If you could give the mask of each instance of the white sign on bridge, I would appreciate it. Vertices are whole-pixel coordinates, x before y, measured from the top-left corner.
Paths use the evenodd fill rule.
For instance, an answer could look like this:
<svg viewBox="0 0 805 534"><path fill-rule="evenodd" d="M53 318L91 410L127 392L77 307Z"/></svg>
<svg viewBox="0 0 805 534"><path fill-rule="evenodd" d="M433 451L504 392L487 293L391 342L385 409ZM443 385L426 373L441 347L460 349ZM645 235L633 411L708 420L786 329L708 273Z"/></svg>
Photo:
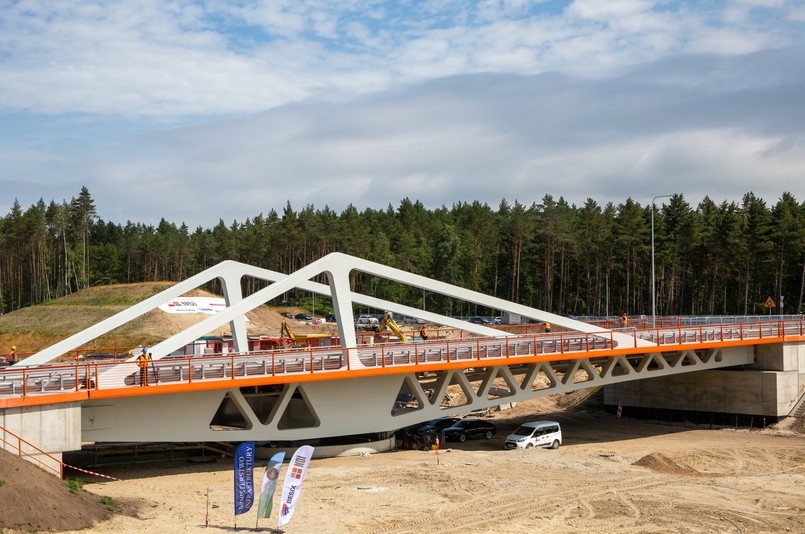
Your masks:
<svg viewBox="0 0 805 534"><path fill-rule="evenodd" d="M227 309L225 299L212 297L181 297L160 305L159 309L167 313L177 314L190 313L201 313L213 315L221 312Z"/></svg>

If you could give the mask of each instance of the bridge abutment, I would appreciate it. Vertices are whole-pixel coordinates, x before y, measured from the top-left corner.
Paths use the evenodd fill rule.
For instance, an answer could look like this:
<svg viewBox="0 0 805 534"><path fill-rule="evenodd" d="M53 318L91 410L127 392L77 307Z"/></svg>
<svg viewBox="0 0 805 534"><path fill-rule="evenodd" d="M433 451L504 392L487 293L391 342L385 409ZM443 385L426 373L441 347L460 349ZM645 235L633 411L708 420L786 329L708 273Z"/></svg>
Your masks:
<svg viewBox="0 0 805 534"><path fill-rule="evenodd" d="M14 454L18 454L35 464L45 466L58 474L60 466L51 458L41 452L45 452L60 462L64 451L81 450L81 407L79 403L68 404L40 405L6 409L0 410L0 426L9 432L0 431L3 440L0 444L6 450ZM9 433L19 436L21 440Z"/></svg>
<svg viewBox="0 0 805 534"><path fill-rule="evenodd" d="M605 405L641 408L662 409L747 415L780 418L788 416L805 393L805 342L787 342L755 345L755 363L735 368L703 371L607 385L604 391Z"/></svg>

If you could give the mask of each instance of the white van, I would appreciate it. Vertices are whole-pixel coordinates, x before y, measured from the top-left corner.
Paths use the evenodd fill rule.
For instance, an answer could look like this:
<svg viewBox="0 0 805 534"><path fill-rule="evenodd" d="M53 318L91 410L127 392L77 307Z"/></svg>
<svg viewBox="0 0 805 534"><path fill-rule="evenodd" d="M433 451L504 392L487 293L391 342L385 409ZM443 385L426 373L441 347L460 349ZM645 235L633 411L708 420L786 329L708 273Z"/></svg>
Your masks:
<svg viewBox="0 0 805 534"><path fill-rule="evenodd" d="M520 426L511 434L506 439L504 445L505 449L524 448L529 448L534 446L545 447L556 449L562 444L562 434L559 422L550 421L527 422Z"/></svg>

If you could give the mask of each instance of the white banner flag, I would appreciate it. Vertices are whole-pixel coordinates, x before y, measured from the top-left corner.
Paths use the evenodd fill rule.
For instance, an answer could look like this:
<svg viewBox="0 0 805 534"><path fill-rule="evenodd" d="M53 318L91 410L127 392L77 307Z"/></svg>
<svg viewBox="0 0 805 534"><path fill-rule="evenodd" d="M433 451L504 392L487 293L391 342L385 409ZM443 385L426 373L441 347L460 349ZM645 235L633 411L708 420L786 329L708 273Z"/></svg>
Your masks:
<svg viewBox="0 0 805 534"><path fill-rule="evenodd" d="M301 487L311 458L315 449L311 446L305 445L297 449L290 462L287 469L282 490L280 509L278 520L278 527L281 527L289 522L293 513L301 491Z"/></svg>

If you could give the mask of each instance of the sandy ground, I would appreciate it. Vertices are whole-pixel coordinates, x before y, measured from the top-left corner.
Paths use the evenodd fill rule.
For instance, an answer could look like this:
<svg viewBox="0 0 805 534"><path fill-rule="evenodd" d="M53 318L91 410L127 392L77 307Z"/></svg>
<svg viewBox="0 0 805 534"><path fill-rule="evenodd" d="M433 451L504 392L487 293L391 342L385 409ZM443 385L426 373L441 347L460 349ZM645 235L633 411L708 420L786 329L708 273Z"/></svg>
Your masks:
<svg viewBox="0 0 805 534"><path fill-rule="evenodd" d="M624 532L805 532L805 436L775 431L706 430L645 423L597 413L559 412L535 419L553 418L562 423L566 444L558 450L502 450L504 435L528 414L529 406L520 402L513 413L499 412L495 421L501 431L492 439L450 445L437 454L431 451L406 451L312 460L295 515L281 533L394 533L445 532L515 533ZM164 466L107 468L103 471L126 481L88 483L84 488L99 495L108 495L127 508L140 504L135 517L120 514L91 530L97 533L234 531L233 500L233 472L230 459L208 464L194 464L184 461ZM276 530L277 494L271 518L260 520L260 529L255 529L256 507L237 518L238 531ZM263 475L264 463L255 470L256 493Z"/></svg>

